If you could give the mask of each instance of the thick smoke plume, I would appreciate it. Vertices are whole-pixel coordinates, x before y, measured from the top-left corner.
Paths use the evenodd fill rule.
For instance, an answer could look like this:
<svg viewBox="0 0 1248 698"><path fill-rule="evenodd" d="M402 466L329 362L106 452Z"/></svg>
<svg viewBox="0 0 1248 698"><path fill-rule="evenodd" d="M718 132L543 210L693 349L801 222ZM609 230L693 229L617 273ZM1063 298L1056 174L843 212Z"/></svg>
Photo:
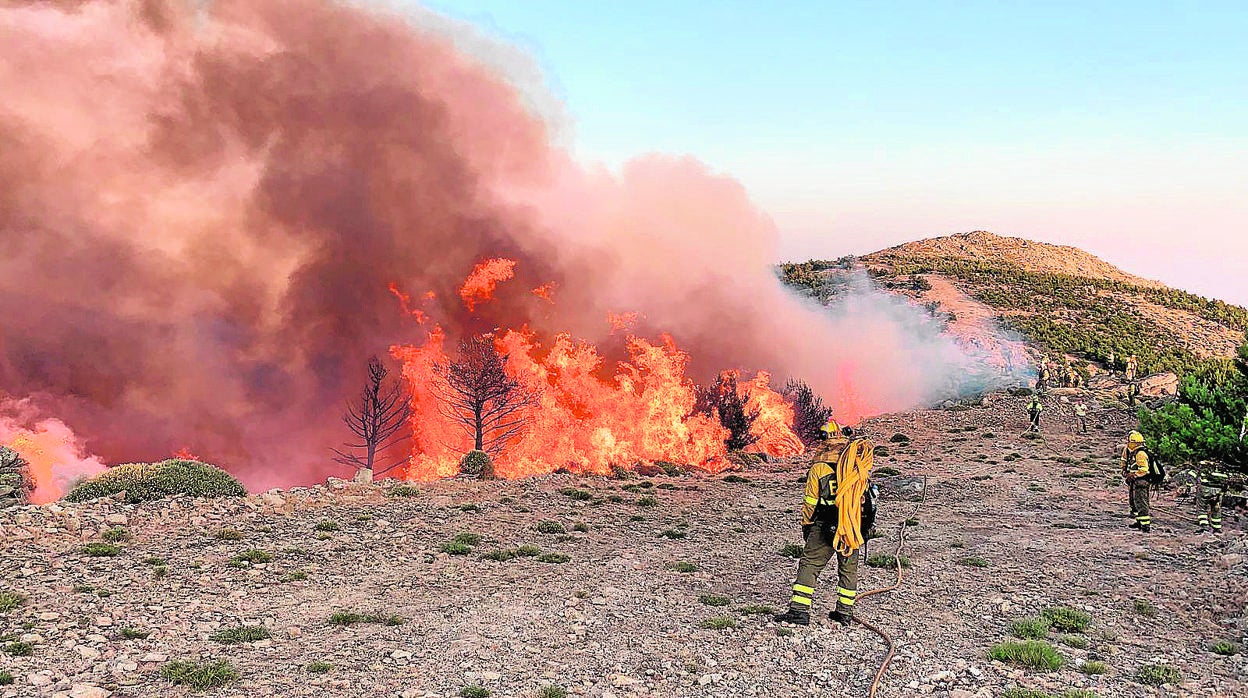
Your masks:
<svg viewBox="0 0 1248 698"><path fill-rule="evenodd" d="M832 316L787 294L773 276L777 230L737 183L690 159L648 154L615 173L573 162L525 96L493 68L458 49L444 22L426 23L333 0L104 0L50 3L17 1L0 8L0 317L0 397L23 401L6 428L27 428L52 417L68 425L106 462L160 459L184 447L239 474L254 489L334 474L327 447L341 441L338 414L361 382L367 357L426 337L411 313L432 316L448 335L524 326L540 337L563 331L591 342L615 342L604 354L623 359L626 349L606 317L637 313L631 332L652 338L665 331L691 357L691 374L703 380L728 367L803 377L835 404L842 420L938 398L966 360L950 343L928 335L923 341L892 316L863 308ZM517 261L488 284L524 288L467 311L464 280L479 262L492 259ZM411 305L405 314L395 296L406 294Z"/></svg>

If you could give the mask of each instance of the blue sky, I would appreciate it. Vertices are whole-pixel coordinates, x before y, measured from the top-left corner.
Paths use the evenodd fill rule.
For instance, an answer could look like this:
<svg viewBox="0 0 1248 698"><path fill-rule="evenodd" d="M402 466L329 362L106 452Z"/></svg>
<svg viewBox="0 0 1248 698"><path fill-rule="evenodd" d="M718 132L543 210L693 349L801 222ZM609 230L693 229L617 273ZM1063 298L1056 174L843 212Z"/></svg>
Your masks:
<svg viewBox="0 0 1248 698"><path fill-rule="evenodd" d="M689 153L741 181L781 230L783 257L835 256L939 234L979 229L1082 246L1136 273L1236 302L1248 303L1248 195L1248 2L655 2L436 0L424 5L519 47L534 57L571 121L570 144L581 159L615 165L644 152Z"/></svg>

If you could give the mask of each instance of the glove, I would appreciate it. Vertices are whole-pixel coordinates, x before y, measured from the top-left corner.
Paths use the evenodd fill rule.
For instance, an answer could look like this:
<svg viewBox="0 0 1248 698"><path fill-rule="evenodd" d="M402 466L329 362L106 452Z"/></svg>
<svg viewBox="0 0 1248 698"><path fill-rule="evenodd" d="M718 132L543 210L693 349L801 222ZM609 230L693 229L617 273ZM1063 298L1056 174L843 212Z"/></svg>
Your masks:
<svg viewBox="0 0 1248 698"><path fill-rule="evenodd" d="M814 524L807 524L802 526L802 532L803 540L807 542L814 527Z"/></svg>

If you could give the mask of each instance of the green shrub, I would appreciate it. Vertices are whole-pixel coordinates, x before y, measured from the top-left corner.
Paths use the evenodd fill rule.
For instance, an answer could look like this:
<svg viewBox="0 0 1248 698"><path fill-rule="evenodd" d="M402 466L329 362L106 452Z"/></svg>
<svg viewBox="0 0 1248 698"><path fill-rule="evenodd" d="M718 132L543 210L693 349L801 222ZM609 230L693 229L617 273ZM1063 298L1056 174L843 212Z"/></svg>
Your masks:
<svg viewBox="0 0 1248 698"><path fill-rule="evenodd" d="M743 615L772 615L776 613L776 611L773 607L765 605L749 605L736 610L737 612Z"/></svg>
<svg viewBox="0 0 1248 698"><path fill-rule="evenodd" d="M985 568L989 566L989 562L982 557L974 556L966 557L959 560L959 564L970 567L981 568Z"/></svg>
<svg viewBox="0 0 1248 698"><path fill-rule="evenodd" d="M517 554L514 550L504 549L496 549L486 553L481 557L484 559L500 562L505 562L516 558Z"/></svg>
<svg viewBox="0 0 1248 698"><path fill-rule="evenodd" d="M660 536L673 540L682 539L687 538L687 532L672 529L668 529L660 533Z"/></svg>
<svg viewBox="0 0 1248 698"><path fill-rule="evenodd" d="M1050 624L1045 618L1026 618L1014 622L1011 626L1011 633L1015 636L1024 639L1042 639L1047 638Z"/></svg>
<svg viewBox="0 0 1248 698"><path fill-rule="evenodd" d="M886 466L875 469L874 475L881 477L889 477L901 474L899 469L892 467ZM878 449L876 449L876 455L878 455Z"/></svg>
<svg viewBox="0 0 1248 698"><path fill-rule="evenodd" d="M480 511L480 507L474 503L467 503L459 505L458 510L468 513L475 513Z"/></svg>
<svg viewBox="0 0 1248 698"><path fill-rule="evenodd" d="M161 675L167 680L177 685L183 685L200 690L222 686L238 680L239 675L230 662L223 660L212 662L174 661L165 664L161 669Z"/></svg>
<svg viewBox="0 0 1248 698"><path fill-rule="evenodd" d="M1235 642L1223 640L1225 641L1219 641L1211 645L1210 649L1213 653L1225 656L1232 656L1238 653L1239 649Z"/></svg>
<svg viewBox="0 0 1248 698"><path fill-rule="evenodd" d="M562 564L570 561L571 557L565 554L552 552L539 555L536 559L540 562L554 564Z"/></svg>
<svg viewBox="0 0 1248 698"><path fill-rule="evenodd" d="M385 495L395 497L403 497L407 498L419 496L421 491L416 487L411 485L401 484L388 489Z"/></svg>
<svg viewBox="0 0 1248 698"><path fill-rule="evenodd" d="M480 476L480 475L493 473L493 466L492 461L488 453L478 450L474 450L465 454L461 459L459 466L459 472L466 475Z"/></svg>
<svg viewBox="0 0 1248 698"><path fill-rule="evenodd" d="M442 543L440 547L440 551L449 555L466 555L472 552L472 546L463 543L453 542Z"/></svg>
<svg viewBox="0 0 1248 698"><path fill-rule="evenodd" d="M590 528L585 522L579 522L573 526L573 531L586 533L589 532Z"/></svg>
<svg viewBox="0 0 1248 698"><path fill-rule="evenodd" d="M565 688L554 685L548 685L541 688L537 694L537 698L567 698L568 694Z"/></svg>
<svg viewBox="0 0 1248 698"><path fill-rule="evenodd" d="M473 546L478 545L482 539L482 535L472 532L462 532L455 535L452 542Z"/></svg>
<svg viewBox="0 0 1248 698"><path fill-rule="evenodd" d="M100 542L89 542L81 547L81 552L90 557L115 557L120 554L122 547L108 543Z"/></svg>
<svg viewBox="0 0 1248 698"><path fill-rule="evenodd" d="M1162 664L1149 664L1140 668L1136 675L1136 680L1147 685L1158 686L1166 684L1178 684L1181 680L1181 673L1176 669L1170 666Z"/></svg>
<svg viewBox="0 0 1248 698"><path fill-rule="evenodd" d="M530 557L535 557L541 554L541 551L539 547L534 545L521 545L515 549L515 553L519 556Z"/></svg>
<svg viewBox="0 0 1248 698"><path fill-rule="evenodd" d="M1134 609L1139 615L1149 618L1155 618L1158 614L1157 608L1149 601L1142 599L1135 599L1133 603Z"/></svg>
<svg viewBox="0 0 1248 698"><path fill-rule="evenodd" d="M239 626L232 628L224 629L210 635L210 640L223 644L243 644L271 638L269 631L264 626Z"/></svg>
<svg viewBox="0 0 1248 698"><path fill-rule="evenodd" d="M119 633L122 638L126 640L142 640L146 639L150 636L150 632L144 631L129 627L124 627L120 629Z"/></svg>
<svg viewBox="0 0 1248 698"><path fill-rule="evenodd" d="M341 527L338 522L331 520L324 520L319 522L314 526L314 530L320 532L334 532L339 531Z"/></svg>
<svg viewBox="0 0 1248 698"><path fill-rule="evenodd" d="M657 499L652 496L642 496L637 499L636 504L643 507L653 507L657 505Z"/></svg>
<svg viewBox="0 0 1248 698"><path fill-rule="evenodd" d="M562 534L566 533L565 527L557 521L549 520L538 521L536 529L539 533L548 534Z"/></svg>
<svg viewBox="0 0 1248 698"><path fill-rule="evenodd" d="M308 574L304 571L300 570L296 570L283 575L280 579L281 582L287 582L285 583L300 581L304 581L308 579Z"/></svg>
<svg viewBox="0 0 1248 698"><path fill-rule="evenodd" d="M12 674L6 671L0 671L0 686L5 686L13 684L15 679Z"/></svg>
<svg viewBox="0 0 1248 698"><path fill-rule="evenodd" d="M705 605L717 607L726 606L731 603L727 597L712 595L701 595L699 598L699 602Z"/></svg>
<svg viewBox="0 0 1248 698"><path fill-rule="evenodd" d="M1065 645L1077 649L1087 649L1089 645L1089 642L1087 637L1080 635L1064 635L1059 638L1060 642Z"/></svg>
<svg viewBox="0 0 1248 698"><path fill-rule="evenodd" d="M34 478L30 476L29 463L15 451L0 444L0 508L6 504L25 503L35 488Z"/></svg>
<svg viewBox="0 0 1248 698"><path fill-rule="evenodd" d="M684 561L680 561L669 564L669 569L682 573L690 573L695 572L699 569L691 563Z"/></svg>
<svg viewBox="0 0 1248 698"><path fill-rule="evenodd" d="M333 669L333 665L322 661L313 661L305 666L305 672L313 674L325 674L329 672Z"/></svg>
<svg viewBox="0 0 1248 698"><path fill-rule="evenodd" d="M712 629L719 630L736 627L736 623L733 618L725 616L708 618L700 623L700 627L707 629Z"/></svg>
<svg viewBox="0 0 1248 698"><path fill-rule="evenodd" d="M588 501L592 499L593 495L586 491L568 487L570 488L561 488L560 493L576 501Z"/></svg>
<svg viewBox="0 0 1248 698"><path fill-rule="evenodd" d="M890 442L895 443L902 444L906 444L910 442L910 437L903 433L895 433L889 440Z"/></svg>
<svg viewBox="0 0 1248 698"><path fill-rule="evenodd" d="M783 556L793 558L800 558L804 552L804 545L795 543L788 543L781 547L778 552Z"/></svg>
<svg viewBox="0 0 1248 698"><path fill-rule="evenodd" d="M231 558L231 561L237 565L241 565L245 563L250 565L269 563L274 559L273 554L263 550L257 549L250 549Z"/></svg>
<svg viewBox="0 0 1248 698"><path fill-rule="evenodd" d="M1046 642L1035 640L1029 640L1024 642L1004 642L993 646L989 652L989 658L998 661L1023 665L1032 668L1050 671L1056 670L1062 666L1064 660L1053 647Z"/></svg>
<svg viewBox="0 0 1248 698"><path fill-rule="evenodd" d="M1060 632L1083 632L1091 621L1091 617L1088 613L1068 607L1055 607L1047 609L1042 613L1043 617L1049 621L1052 628Z"/></svg>
<svg viewBox="0 0 1248 698"><path fill-rule="evenodd" d="M912 566L912 562L907 556L903 555L899 558L889 554L871 554L867 560L867 565L874 568L889 568L896 569L899 560L902 568L908 569Z"/></svg>
<svg viewBox="0 0 1248 698"><path fill-rule="evenodd" d="M126 542L131 538L130 534L126 528L122 527L113 527L104 531L101 537L105 542L116 543Z"/></svg>
<svg viewBox="0 0 1248 698"><path fill-rule="evenodd" d="M736 474L729 474L723 478L723 482L734 483L749 483L752 481L747 478Z"/></svg>
<svg viewBox="0 0 1248 698"><path fill-rule="evenodd" d="M1081 672L1091 675L1098 675L1106 673L1106 665L1100 661L1090 660L1083 663L1079 668Z"/></svg>
<svg viewBox="0 0 1248 698"><path fill-rule="evenodd" d="M243 536L241 532L236 529L230 528L225 528L219 530L214 533L214 538L225 541L237 541L242 540Z"/></svg>
<svg viewBox="0 0 1248 698"><path fill-rule="evenodd" d="M7 591L0 591L0 613L6 613L15 609L25 603L26 597L15 592Z"/></svg>
<svg viewBox="0 0 1248 698"><path fill-rule="evenodd" d="M9 642L4 648L9 655L16 657L28 657L33 655L34 649L32 643L22 642Z"/></svg>
<svg viewBox="0 0 1248 698"><path fill-rule="evenodd" d="M171 459L151 464L141 463L121 465L110 468L100 475L77 485L64 497L66 501L81 502L117 494L124 491L126 503L135 503L160 499L179 494L195 497L242 497L248 493L237 479L217 467L197 461L178 459Z"/></svg>
<svg viewBox="0 0 1248 698"><path fill-rule="evenodd" d="M462 688L459 694L462 698L489 698L491 692L487 689L478 685L473 685Z"/></svg>

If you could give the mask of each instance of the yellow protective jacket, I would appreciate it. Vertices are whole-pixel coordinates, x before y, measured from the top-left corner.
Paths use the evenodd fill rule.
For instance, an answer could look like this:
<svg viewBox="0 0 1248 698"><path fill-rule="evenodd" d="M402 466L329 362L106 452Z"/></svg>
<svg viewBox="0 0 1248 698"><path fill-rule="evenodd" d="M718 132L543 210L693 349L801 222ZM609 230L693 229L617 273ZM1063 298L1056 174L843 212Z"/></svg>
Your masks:
<svg viewBox="0 0 1248 698"><path fill-rule="evenodd" d="M1125 446L1122 452L1122 463L1123 475L1127 480L1132 481L1137 478L1147 476L1150 471L1147 452L1143 448L1131 449Z"/></svg>
<svg viewBox="0 0 1248 698"><path fill-rule="evenodd" d="M814 511L818 505L835 506L836 482L836 466L841 454L849 442L845 438L828 440L816 453L807 474L801 520L802 526L814 524ZM820 500L820 481L829 476L832 478L829 495L831 499Z"/></svg>

